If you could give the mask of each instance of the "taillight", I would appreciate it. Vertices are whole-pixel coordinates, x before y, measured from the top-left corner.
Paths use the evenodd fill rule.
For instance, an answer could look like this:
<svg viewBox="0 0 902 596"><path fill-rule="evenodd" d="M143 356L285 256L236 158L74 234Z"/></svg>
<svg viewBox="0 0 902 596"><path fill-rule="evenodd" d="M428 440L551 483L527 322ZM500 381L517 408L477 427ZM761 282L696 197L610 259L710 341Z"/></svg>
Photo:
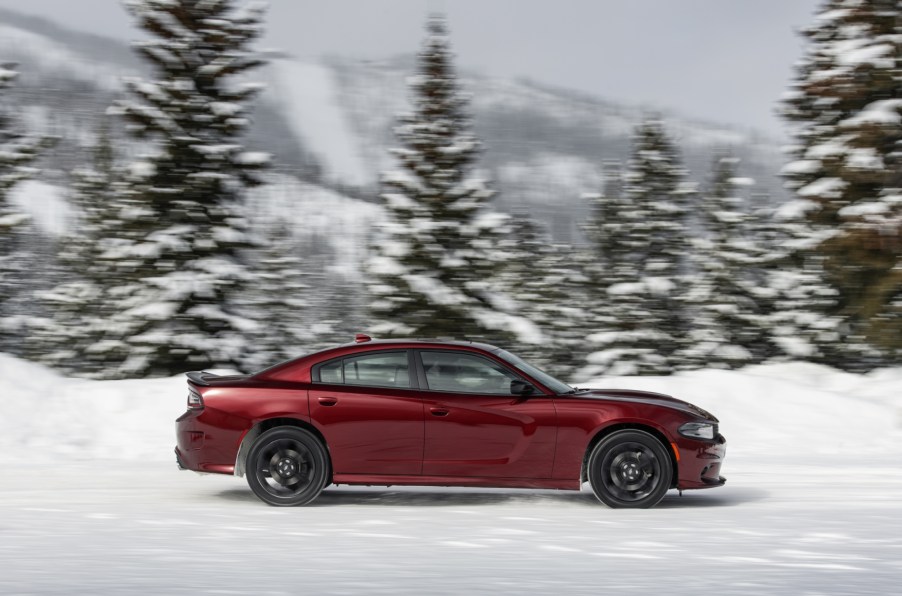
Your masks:
<svg viewBox="0 0 902 596"><path fill-rule="evenodd" d="M187 400L187 405L188 409L200 409L204 407L203 399L200 393L193 387L189 387L189 392Z"/></svg>

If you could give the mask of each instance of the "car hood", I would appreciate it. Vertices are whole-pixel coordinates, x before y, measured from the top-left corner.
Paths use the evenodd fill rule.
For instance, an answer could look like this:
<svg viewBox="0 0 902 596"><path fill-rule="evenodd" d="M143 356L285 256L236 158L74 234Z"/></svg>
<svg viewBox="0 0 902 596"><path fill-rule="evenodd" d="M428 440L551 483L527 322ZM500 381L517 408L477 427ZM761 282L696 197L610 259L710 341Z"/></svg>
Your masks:
<svg viewBox="0 0 902 596"><path fill-rule="evenodd" d="M636 390L614 389L582 389L574 393L563 396L570 399L602 400L609 401L623 401L668 407L692 414L714 422L719 422L712 414L690 403L665 394Z"/></svg>

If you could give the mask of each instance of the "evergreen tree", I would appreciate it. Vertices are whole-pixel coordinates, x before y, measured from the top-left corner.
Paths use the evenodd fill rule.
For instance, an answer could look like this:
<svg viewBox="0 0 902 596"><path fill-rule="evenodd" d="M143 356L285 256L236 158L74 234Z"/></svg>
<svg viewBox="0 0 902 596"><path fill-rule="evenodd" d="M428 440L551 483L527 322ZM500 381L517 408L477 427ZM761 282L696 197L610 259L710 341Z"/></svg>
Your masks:
<svg viewBox="0 0 902 596"><path fill-rule="evenodd" d="M660 121L649 119L637 128L634 150L621 182L621 193L611 197L603 208L605 220L597 224L604 238L605 292L594 298L602 305L595 332L588 337L592 351L587 358L588 364L581 374L667 374L673 371L673 357L681 346L686 332L682 303L685 287L685 260L689 252L689 234L686 227L688 186L683 182L685 176L677 151Z"/></svg>
<svg viewBox="0 0 902 596"><path fill-rule="evenodd" d="M622 190L623 180L621 164L615 161L608 161L603 166L603 177L604 185L602 193L588 193L583 197L590 203L590 218L582 227L598 265L599 283L605 285L603 271L612 268L615 259L624 254L624 247L619 244L625 239L619 232L618 213L629 211L629 205L625 204Z"/></svg>
<svg viewBox="0 0 902 596"><path fill-rule="evenodd" d="M0 107L0 350L14 350L19 341L11 327L2 321L13 314L10 310L10 300L20 292L22 278L29 269L28 256L23 246L23 239L30 217L10 202L9 192L18 183L31 178L39 171L31 165L44 150L53 144L53 138L28 134L20 131L15 118L8 106L3 103ZM13 84L18 75L14 63L1 63L0 68L0 102L8 88Z"/></svg>
<svg viewBox="0 0 902 596"><path fill-rule="evenodd" d="M591 311L587 310L588 298L588 278L585 272L592 261L589 256L569 245L554 244L547 232L527 216L517 216L510 220L507 233L499 245L505 256L505 264L498 276L506 295L511 297L518 315L536 325L545 339L541 344L518 342L513 348L526 360L561 378L569 378L581 363L581 351L584 341L584 333Z"/></svg>
<svg viewBox="0 0 902 596"><path fill-rule="evenodd" d="M767 341L763 344L768 360L803 360L828 364L838 360L843 352L858 359L872 357L872 350L862 343L843 345L840 331L842 320L835 313L838 300L838 291L825 282L822 256L811 249L821 240L812 231L810 223L806 217L806 211L812 208L812 202L805 200L796 200L785 204L776 210L768 209L757 214L759 266L763 273L762 283L755 290L756 301L761 308L768 333Z"/></svg>
<svg viewBox="0 0 902 596"><path fill-rule="evenodd" d="M604 296L612 281L608 273L629 253L629 249L623 245L625 238L620 232L618 214L630 212L630 205L626 203L622 191L623 174L620 162L610 161L603 165L603 193L586 193L583 198L589 202L590 216L582 227L592 256L585 270L590 293L596 296ZM590 316L591 327L597 330L606 316L607 305L602 301L587 306L591 315L598 314L601 318Z"/></svg>
<svg viewBox="0 0 902 596"><path fill-rule="evenodd" d="M371 330L381 335L406 336L436 336L481 338L504 344L515 335L537 339L533 325L508 311L509 303L494 281L503 258L496 248L507 218L490 210L487 203L493 192L471 172L481 144L469 131L465 96L459 91L443 17L431 17L428 23L428 35L419 56L419 74L411 82L415 112L402 117L395 131L401 147L393 151L403 170L385 174L382 198L388 216L373 247L374 254L368 266L371 313L376 321Z"/></svg>
<svg viewBox="0 0 902 596"><path fill-rule="evenodd" d="M264 219L256 222L255 227L266 230L266 239L259 239L259 246L250 252L249 259L254 265L254 282L244 294L243 311L248 318L258 322L260 327L247 333L249 346L242 367L247 370L257 370L311 351L347 341L359 327L341 327L341 323L355 324L356 305L349 304L349 298L359 293L359 288L351 288L329 270L326 260L330 255L319 255L312 251L305 251L295 238L290 224L284 220Z"/></svg>
<svg viewBox="0 0 902 596"><path fill-rule="evenodd" d="M4 102L0 107L0 218L0 230L10 230L26 221L26 215L13 213L14 209L8 202L8 194L11 188L20 182L32 178L39 171L30 165L40 156L42 151L54 144L54 138L24 133L19 130L14 116ZM11 87L18 75L15 63L0 63L0 98Z"/></svg>
<svg viewBox="0 0 902 596"><path fill-rule="evenodd" d="M125 84L137 100L119 101L115 109L125 117L133 134L155 141L156 152L130 165L130 179L123 200L132 203L113 234L119 245L104 254L110 268L121 274L105 292L117 312L109 327L114 336L91 349L96 353L105 353L110 364L118 364L119 373L130 375L171 374L190 368L217 366L239 367L245 341L241 334L255 329L255 324L235 312L235 296L249 276L241 260L241 250L249 245L240 203L242 188L259 183L254 174L268 163L268 154L244 151L239 137L248 124L247 103L260 91L260 85L234 81L262 63L249 52L249 45L261 34L262 8L256 7L239 11L231 0L128 0L126 4L139 26L154 37L135 46L154 68L156 80L128 79Z"/></svg>
<svg viewBox="0 0 902 596"><path fill-rule="evenodd" d="M682 367L701 368L705 367L734 368L762 360L767 352L767 335L763 311L756 298L756 289L760 284L758 248L752 235L751 217L735 183L737 159L729 157L715 158L710 187L702 194L698 203L701 229L693 242L692 260L694 264L687 293L686 303L692 320L688 335L690 345L679 353Z"/></svg>
<svg viewBox="0 0 902 596"><path fill-rule="evenodd" d="M834 366L871 366L879 363L870 356L843 354L842 345L859 345L864 341L896 361L902 356L902 311L898 306L902 292L902 198L902 150L902 40L899 35L902 13L898 0L829 0L824 3L813 25L804 32L809 47L797 70L795 83L784 104L784 115L797 126L794 160L784 168L786 177L800 199L811 202L812 208L806 210L807 221L812 228L808 236L818 241L811 246L812 255L797 257L823 268L838 297L831 313L843 318Z"/></svg>
<svg viewBox="0 0 902 596"><path fill-rule="evenodd" d="M307 275L308 283L313 289L304 297L308 305L302 336L304 352L328 347L345 342L361 329L365 329L369 322L366 316L367 297L357 276L350 277L335 265L335 254L331 252L304 259L310 269ZM294 355L298 354L297 348Z"/></svg>
<svg viewBox="0 0 902 596"><path fill-rule="evenodd" d="M100 124L92 153L92 162L72 171L69 192L69 203L75 213L66 233L59 241L56 260L62 272L60 283L36 296L49 316L32 318L29 322L28 356L69 374L99 378L107 373L108 362L104 355L110 346L109 325L116 312L113 307L117 302L104 294L111 275L128 274L128 270L116 272L112 267L118 261L106 259L106 251L118 247L121 243L119 224L128 206L125 202L124 175L115 165L115 158L106 120ZM112 342L124 349L124 342ZM97 350L104 345L107 349Z"/></svg>

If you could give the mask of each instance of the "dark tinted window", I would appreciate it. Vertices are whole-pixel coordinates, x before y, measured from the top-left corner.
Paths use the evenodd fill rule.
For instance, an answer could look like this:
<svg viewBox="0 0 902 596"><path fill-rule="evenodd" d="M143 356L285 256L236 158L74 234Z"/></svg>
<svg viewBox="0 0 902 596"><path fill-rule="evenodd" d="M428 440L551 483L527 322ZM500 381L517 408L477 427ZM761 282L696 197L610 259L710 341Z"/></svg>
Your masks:
<svg viewBox="0 0 902 596"><path fill-rule="evenodd" d="M369 386L410 388L410 379L407 352L401 351L372 353L349 357L326 362L318 367L318 381L324 383Z"/></svg>
<svg viewBox="0 0 902 596"><path fill-rule="evenodd" d="M482 357L462 352L422 351L421 356L428 384L430 390L481 394L510 395L510 382L518 377L500 365Z"/></svg>
<svg viewBox="0 0 902 596"><path fill-rule="evenodd" d="M555 378L518 357L504 350L498 350L493 353L500 357L534 378L557 394L565 394L573 391L573 388L567 384Z"/></svg>
<svg viewBox="0 0 902 596"><path fill-rule="evenodd" d="M342 360L337 360L323 364L319 369L319 373L320 381L324 383L337 383L339 384L343 382L342 373Z"/></svg>

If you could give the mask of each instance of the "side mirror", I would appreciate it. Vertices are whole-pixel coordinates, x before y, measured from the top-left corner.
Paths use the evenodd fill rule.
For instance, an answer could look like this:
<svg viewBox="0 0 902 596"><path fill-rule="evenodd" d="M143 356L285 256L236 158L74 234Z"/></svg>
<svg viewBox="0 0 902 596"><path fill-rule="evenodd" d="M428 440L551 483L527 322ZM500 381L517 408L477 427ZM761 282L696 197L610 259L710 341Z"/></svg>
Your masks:
<svg viewBox="0 0 902 596"><path fill-rule="evenodd" d="M525 397L535 393L535 387L526 381L515 379L510 382L510 390L511 394Z"/></svg>

